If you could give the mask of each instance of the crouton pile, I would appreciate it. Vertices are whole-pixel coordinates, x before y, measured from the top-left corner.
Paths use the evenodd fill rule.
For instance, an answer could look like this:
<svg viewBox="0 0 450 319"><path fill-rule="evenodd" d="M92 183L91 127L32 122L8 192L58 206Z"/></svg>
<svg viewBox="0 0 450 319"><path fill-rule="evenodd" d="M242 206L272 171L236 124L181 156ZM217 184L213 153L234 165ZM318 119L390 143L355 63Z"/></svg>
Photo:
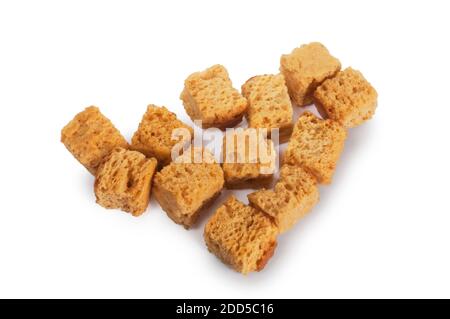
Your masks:
<svg viewBox="0 0 450 319"><path fill-rule="evenodd" d="M97 107L91 106L78 114L61 130L61 141L77 160L95 177L94 189L97 204L109 209L119 209L138 217L147 210L152 192L161 207L174 222L188 229L195 225L200 217L217 198L224 187L230 189L253 189L247 196L249 204L242 203L231 194L209 218L204 229L204 237L208 250L241 274L262 270L274 253L279 235L289 230L319 202L319 184L330 185L349 130L372 118L377 105L377 92L360 72L350 67L342 70L340 61L331 55L324 45L316 42L296 47L290 54L282 55L280 61L280 73L251 76L242 86L240 91L234 88L226 68L220 64L187 76L180 98L189 117L204 129L217 128L224 131L222 155L219 160L205 147L192 144L194 130L165 107L149 105L129 144L122 135ZM316 106L321 118L305 110L298 119L294 119L293 105L301 107L312 104ZM288 142L281 161L278 179L274 181L279 156L274 145ZM247 128L231 129L242 122L245 117ZM252 130L258 132L253 137Z"/></svg>

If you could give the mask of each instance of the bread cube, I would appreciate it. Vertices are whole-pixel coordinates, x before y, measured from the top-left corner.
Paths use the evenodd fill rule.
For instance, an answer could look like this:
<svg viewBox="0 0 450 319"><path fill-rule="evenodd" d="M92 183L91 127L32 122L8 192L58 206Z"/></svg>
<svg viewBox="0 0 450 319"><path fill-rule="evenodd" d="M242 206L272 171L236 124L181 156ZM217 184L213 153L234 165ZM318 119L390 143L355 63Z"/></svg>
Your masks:
<svg viewBox="0 0 450 319"><path fill-rule="evenodd" d="M140 216L147 208L150 197L152 178L156 169L157 164L157 160L154 158L147 159L142 153L121 148L117 148L110 153L99 167L97 173L94 187L97 203L106 208L115 209L117 208L130 213L134 216Z"/></svg>
<svg viewBox="0 0 450 319"><path fill-rule="evenodd" d="M271 183L273 174L275 170L276 159L276 155L273 142L267 139L259 129L247 128L249 129L235 128L227 131L223 139L223 145L222 149L223 163L222 167L224 172L226 187L230 189L249 188L258 188Z"/></svg>
<svg viewBox="0 0 450 319"><path fill-rule="evenodd" d="M192 120L202 120L202 128L216 127L222 129L234 126L240 122L247 108L247 102L233 86L227 71L222 65L215 65L203 71L191 74L185 81L184 89L180 96L186 111Z"/></svg>
<svg viewBox="0 0 450 319"><path fill-rule="evenodd" d="M314 42L309 44L303 45L295 49L289 55L282 55L280 63L280 70L285 78L290 97L299 106L304 106L312 103L312 95L317 86L327 79L335 76L341 67L340 61L331 55L325 46L320 43Z"/></svg>
<svg viewBox="0 0 450 319"><path fill-rule="evenodd" d="M305 112L299 118L294 127L293 132L283 159L283 163L294 165L301 166L315 176L319 183L326 184L330 184L338 160L343 149L347 133L346 129L337 122L332 120L322 120L309 112Z"/></svg>
<svg viewBox="0 0 450 319"><path fill-rule="evenodd" d="M96 106L90 106L83 111L77 114L61 131L61 141L77 160L88 169L91 174L95 175L98 167L102 161L114 148L119 147L128 148L128 143L118 130L114 126L109 119L104 116Z"/></svg>
<svg viewBox="0 0 450 319"><path fill-rule="evenodd" d="M335 120L347 128L351 128L359 125L373 116L377 105L377 92L360 72L351 68L348 68L340 72L334 78L326 80L318 87L314 93L314 101L319 111L323 117Z"/></svg>
<svg viewBox="0 0 450 319"><path fill-rule="evenodd" d="M164 107L159 107L155 105L149 105L139 125L138 129L134 134L132 138L131 148L141 152L148 157L155 157L158 161L161 167L170 163L172 159L171 154L172 148L179 142L186 144L190 142L193 136L193 129L181 121L177 119L176 115ZM172 138L172 135L175 129L184 129L186 134Z"/></svg>
<svg viewBox="0 0 450 319"><path fill-rule="evenodd" d="M279 129L279 134L280 142L287 141L292 131L293 125L293 111L291 102L285 82L284 77L281 73L276 75L261 75L250 78L242 87L242 93L248 102L248 108L246 113L246 117L248 122L248 126L252 128L267 128L270 137L270 129Z"/></svg>
<svg viewBox="0 0 450 319"><path fill-rule="evenodd" d="M280 233L284 233L291 228L302 218L306 215L319 200L319 193L316 179L304 169L300 167L288 165L284 165L281 169L280 174L280 178L273 190L263 189L247 195L251 206L256 208L271 216L278 227Z"/></svg>
<svg viewBox="0 0 450 319"><path fill-rule="evenodd" d="M154 196L168 216L175 222L182 225L187 229L193 225L201 212L201 210L214 200L219 195L224 183L224 178L222 169L215 160L212 154L205 150L200 148L190 148L179 157L156 174L154 181Z"/></svg>
<svg viewBox="0 0 450 319"><path fill-rule="evenodd" d="M230 265L235 270L244 274L255 271L259 271L263 269L270 258L273 256L277 243L276 237L278 232L277 228L270 217L252 207L245 205L239 201L234 196L230 196L216 211L206 224L204 232L204 238L210 252L214 254L226 264Z"/></svg>

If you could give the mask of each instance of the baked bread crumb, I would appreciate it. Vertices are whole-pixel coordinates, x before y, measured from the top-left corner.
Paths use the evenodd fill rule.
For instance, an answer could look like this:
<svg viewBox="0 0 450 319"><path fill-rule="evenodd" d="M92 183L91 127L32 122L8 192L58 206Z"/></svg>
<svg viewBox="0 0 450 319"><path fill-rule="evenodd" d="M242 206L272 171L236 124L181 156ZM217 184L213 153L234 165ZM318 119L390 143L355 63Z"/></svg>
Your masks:
<svg viewBox="0 0 450 319"><path fill-rule="evenodd" d="M284 75L291 99L299 106L304 106L312 103L312 95L317 86L325 80L334 76L339 72L341 65L340 61L331 55L327 49L322 43L314 42L309 44L303 45L295 49L289 55L282 55L280 62L280 72Z"/></svg>
<svg viewBox="0 0 450 319"><path fill-rule="evenodd" d="M131 148L144 154L148 157L155 157L161 166L166 165L172 161L171 154L172 149L177 143L182 142L185 144L189 143L193 137L193 129L181 121L177 119L176 115L165 107L159 107L155 105L149 105L139 125L138 129L134 134L132 138ZM172 139L172 134L175 129L185 129L188 134L184 136L180 136L176 139Z"/></svg>
<svg viewBox="0 0 450 319"><path fill-rule="evenodd" d="M191 74L185 81L185 85L180 97L183 102L186 111L192 120L202 120L202 128L216 127L222 129L234 126L240 122L247 108L247 102L233 86L227 71L222 65L215 65L203 71Z"/></svg>
<svg viewBox="0 0 450 319"><path fill-rule="evenodd" d="M148 159L140 152L117 148L110 153L105 160L99 167L96 177L94 187L97 203L106 208L114 209L117 208L130 213L134 216L140 216L147 208L150 197L152 178L157 166L157 160L153 158Z"/></svg>
<svg viewBox="0 0 450 319"><path fill-rule="evenodd" d="M223 139L222 152L223 167L226 187L230 189L251 188L259 188L263 186L267 186L271 183L276 163L276 155L273 142L265 137L259 129L248 128L248 129L237 128L226 132Z"/></svg>
<svg viewBox="0 0 450 319"><path fill-rule="evenodd" d="M230 265L233 269L246 275L250 272L262 270L274 253L277 243L276 239L278 231L270 217L254 208L246 205L237 200L234 196L230 196L216 211L206 224L204 232L204 238L210 252L214 254L226 264Z"/></svg>
<svg viewBox="0 0 450 319"><path fill-rule="evenodd" d="M102 161L114 148L119 147L128 148L128 143L118 130L114 126L111 121L102 114L98 108L94 106L90 106L83 111L77 114L61 131L61 141L77 160L88 169L91 174L95 175L98 167Z"/></svg>
<svg viewBox="0 0 450 319"><path fill-rule="evenodd" d="M344 146L347 133L346 129L337 122L329 119L323 120L317 117L310 112L305 112L299 118L295 126L286 151L283 157L283 163L294 165L301 166L315 176L319 183L324 184L330 184L337 163Z"/></svg>
<svg viewBox="0 0 450 319"><path fill-rule="evenodd" d="M351 128L359 125L372 117L375 111L377 103L377 92L372 86L364 77L361 72L348 67L343 71L339 72L336 77L326 80L318 87L314 93L314 102L323 117L332 119L337 121L347 128Z"/></svg>
<svg viewBox="0 0 450 319"><path fill-rule="evenodd" d="M174 222L183 226L187 229L191 227L196 221L202 209L214 200L220 193L223 187L224 181L224 177L222 169L215 161L213 155L206 150L199 148L190 148L174 161L157 173L154 179L154 195L161 207Z"/></svg>
<svg viewBox="0 0 450 319"><path fill-rule="evenodd" d="M279 138L281 143L288 140L292 131L293 125L293 111L291 102L285 82L284 76L280 73L275 75L265 75L255 76L246 81L242 86L242 93L248 102L248 108L246 113L246 117L248 122L248 126L252 128L267 128L270 137L270 129L279 129Z"/></svg>
<svg viewBox="0 0 450 319"><path fill-rule="evenodd" d="M317 182L312 175L300 167L288 165L284 165L281 169L280 173L280 177L273 190L263 189L247 195L250 205L262 211L272 217L278 227L280 233L284 233L291 228L312 209L319 199L319 194Z"/></svg>

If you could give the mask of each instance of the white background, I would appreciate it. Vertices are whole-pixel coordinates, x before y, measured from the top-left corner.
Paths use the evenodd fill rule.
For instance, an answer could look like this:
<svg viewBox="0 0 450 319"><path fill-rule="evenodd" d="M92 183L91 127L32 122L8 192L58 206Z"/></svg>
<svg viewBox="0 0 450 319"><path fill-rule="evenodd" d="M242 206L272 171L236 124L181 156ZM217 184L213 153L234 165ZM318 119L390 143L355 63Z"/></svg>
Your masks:
<svg viewBox="0 0 450 319"><path fill-rule="evenodd" d="M446 1L272 1L225 1L221 4L215 1L103 1L1 1L0 6L0 133L2 145L0 161L0 297L157 297L161 298L240 297L450 297L450 268L449 141L450 132L449 77L449 9ZM71 155L60 142L60 130L75 114L91 104L98 105L129 140L148 104L165 105L189 123L178 96L187 75L216 63L225 64L236 87L253 75L278 72L279 56L309 41L321 41L344 64L361 70L379 93L378 109L372 121L351 130L332 185L321 188L321 202L292 231L280 237L276 254L263 271L246 277L232 271L207 251L202 238L205 217L195 229L187 231L172 222L153 200L147 213L139 218L114 210L107 210L94 203L93 178ZM229 192L225 192L216 204L221 202ZM237 195L245 201L245 191Z"/></svg>

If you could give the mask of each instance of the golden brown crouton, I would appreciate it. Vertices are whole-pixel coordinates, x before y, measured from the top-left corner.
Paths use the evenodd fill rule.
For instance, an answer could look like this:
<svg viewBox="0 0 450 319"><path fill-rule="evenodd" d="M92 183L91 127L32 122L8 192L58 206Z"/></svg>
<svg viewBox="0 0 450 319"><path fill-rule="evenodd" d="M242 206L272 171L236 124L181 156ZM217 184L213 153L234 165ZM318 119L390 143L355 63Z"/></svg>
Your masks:
<svg viewBox="0 0 450 319"><path fill-rule="evenodd" d="M157 166L157 162L155 158L147 159L141 152L127 150L122 148L117 148L111 154L107 156L104 162L99 166L94 187L97 203L106 208L118 208L130 213L134 216L140 216L147 208L150 196L152 178Z"/></svg>
<svg viewBox="0 0 450 319"><path fill-rule="evenodd" d="M258 188L271 183L273 174L275 170L276 159L276 155L273 142L269 140L257 129L250 128L246 129L239 128L231 130L228 130L224 136L222 149L223 159L223 169L227 188Z"/></svg>
<svg viewBox="0 0 450 319"><path fill-rule="evenodd" d="M128 148L128 143L118 130L114 126L109 119L104 116L96 106L91 106L79 113L62 129L61 136L61 141L77 160L89 170L94 176L98 167L102 161L114 148L119 147Z"/></svg>
<svg viewBox="0 0 450 319"><path fill-rule="evenodd" d="M263 189L247 195L251 205L267 214L273 218L281 234L285 232L295 225L297 221L307 214L318 201L319 197L319 192L315 178L301 167L285 165L281 168L280 177L273 190L269 190Z"/></svg>
<svg viewBox="0 0 450 319"><path fill-rule="evenodd" d="M327 80L317 88L314 94L314 101L319 111L323 117L332 119L337 121L347 128L351 128L359 125L373 116L377 103L377 92L360 72L351 68L348 68L340 72L333 78Z"/></svg>
<svg viewBox="0 0 450 319"><path fill-rule="evenodd" d="M312 95L317 86L321 84L325 80L332 77L337 74L341 67L339 60L330 55L329 51L320 43L314 42L309 44L303 45L295 49L289 55L282 55L280 63L280 70L285 78L290 97L297 105L302 106L307 105L312 103Z"/></svg>
<svg viewBox="0 0 450 319"><path fill-rule="evenodd" d="M261 75L250 78L242 87L242 93L248 102L248 107L246 115L249 127L254 128L267 128L269 138L271 129L279 129L279 134L280 142L287 141L292 131L293 125L292 119L293 115L292 105L285 82L284 77L281 73L276 75Z"/></svg>
<svg viewBox="0 0 450 319"><path fill-rule="evenodd" d="M174 161L156 174L154 181L154 188L153 192L157 201L158 201L162 208L173 221L187 228L191 227L197 219L203 207L210 203L219 195L224 183L224 178L222 168L215 161L213 157L208 151L197 148L190 148Z"/></svg>
<svg viewBox="0 0 450 319"><path fill-rule="evenodd" d="M215 65L203 71L191 74L185 81L184 89L180 96L186 111L192 120L202 120L202 128L216 127L223 129L234 126L240 122L247 108L247 101L237 90L233 88L226 69L220 65Z"/></svg>
<svg viewBox="0 0 450 319"><path fill-rule="evenodd" d="M243 204L237 200L234 196L230 196L221 207L220 206L206 224L204 232L204 236L208 249L220 259L237 271L247 275L250 272L262 270L274 253L277 243L276 239L278 231L270 217L254 208Z"/></svg>
<svg viewBox="0 0 450 319"><path fill-rule="evenodd" d="M331 183L332 177L338 160L343 149L345 140L347 135L346 129L337 122L330 120L322 120L309 112L305 112L299 118L294 127L293 132L283 159L283 163L294 165L301 166L307 170L315 176L319 183L327 184Z"/></svg>
<svg viewBox="0 0 450 319"><path fill-rule="evenodd" d="M189 143L193 136L193 129L189 126L177 119L176 115L168 110L164 107L159 107L155 105L149 105L139 125L138 129L134 134L132 140L131 148L141 152L148 157L155 157L161 166L166 165L172 161L171 154L172 148L179 142L186 144ZM178 129L184 129L187 134L173 137L174 130Z"/></svg>

